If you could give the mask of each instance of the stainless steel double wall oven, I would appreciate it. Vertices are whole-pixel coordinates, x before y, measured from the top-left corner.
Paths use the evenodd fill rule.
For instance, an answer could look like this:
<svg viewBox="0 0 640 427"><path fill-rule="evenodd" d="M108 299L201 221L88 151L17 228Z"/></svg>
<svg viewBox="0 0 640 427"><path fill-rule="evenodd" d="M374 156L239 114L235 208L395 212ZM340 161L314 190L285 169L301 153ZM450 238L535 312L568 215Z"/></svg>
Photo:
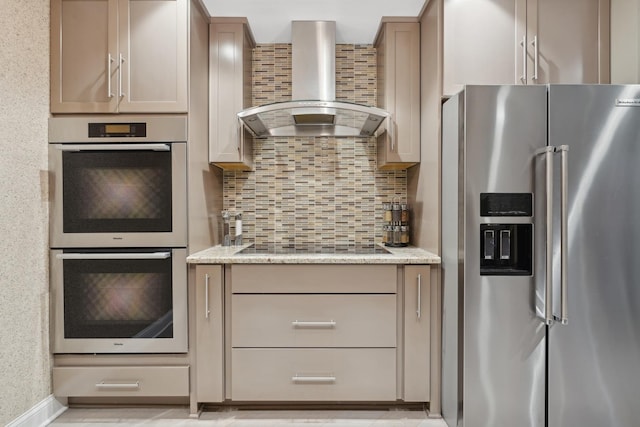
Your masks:
<svg viewBox="0 0 640 427"><path fill-rule="evenodd" d="M52 118L49 123L49 162L51 177L50 248L53 333L54 353L178 353L187 351L187 275L186 270L187 198L187 126L185 117L100 116Z"/></svg>

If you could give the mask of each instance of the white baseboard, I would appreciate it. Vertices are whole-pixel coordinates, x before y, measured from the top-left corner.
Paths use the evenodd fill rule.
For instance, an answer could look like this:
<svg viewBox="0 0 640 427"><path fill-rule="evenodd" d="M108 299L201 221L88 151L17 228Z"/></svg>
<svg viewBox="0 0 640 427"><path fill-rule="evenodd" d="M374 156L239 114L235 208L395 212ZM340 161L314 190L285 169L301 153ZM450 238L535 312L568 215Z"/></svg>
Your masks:
<svg viewBox="0 0 640 427"><path fill-rule="evenodd" d="M52 395L49 396L34 406L26 412L8 424L7 427L41 427L46 426L61 414L69 408L60 402Z"/></svg>

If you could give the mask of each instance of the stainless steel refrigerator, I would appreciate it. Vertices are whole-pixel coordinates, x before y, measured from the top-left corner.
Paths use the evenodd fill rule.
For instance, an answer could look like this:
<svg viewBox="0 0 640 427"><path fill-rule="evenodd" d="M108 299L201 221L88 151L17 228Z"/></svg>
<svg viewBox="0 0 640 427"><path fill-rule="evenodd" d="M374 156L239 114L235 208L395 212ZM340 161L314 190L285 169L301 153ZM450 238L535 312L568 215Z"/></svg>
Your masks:
<svg viewBox="0 0 640 427"><path fill-rule="evenodd" d="M442 188L443 358L442 411L448 426L622 427L640 427L640 86L590 85L541 85L537 86L469 86L443 104Z"/></svg>

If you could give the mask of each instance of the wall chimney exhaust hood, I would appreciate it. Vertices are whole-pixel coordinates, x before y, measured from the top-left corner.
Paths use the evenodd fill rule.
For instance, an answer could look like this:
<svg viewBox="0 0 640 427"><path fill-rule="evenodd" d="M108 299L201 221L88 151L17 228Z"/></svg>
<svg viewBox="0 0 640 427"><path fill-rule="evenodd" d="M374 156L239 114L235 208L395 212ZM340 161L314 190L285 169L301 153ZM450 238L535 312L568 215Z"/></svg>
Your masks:
<svg viewBox="0 0 640 427"><path fill-rule="evenodd" d="M335 100L335 21L292 21L292 101L280 102L249 108L238 113L239 118L257 137L280 136L322 136L345 137L372 137L389 113L381 109L353 103Z"/></svg>

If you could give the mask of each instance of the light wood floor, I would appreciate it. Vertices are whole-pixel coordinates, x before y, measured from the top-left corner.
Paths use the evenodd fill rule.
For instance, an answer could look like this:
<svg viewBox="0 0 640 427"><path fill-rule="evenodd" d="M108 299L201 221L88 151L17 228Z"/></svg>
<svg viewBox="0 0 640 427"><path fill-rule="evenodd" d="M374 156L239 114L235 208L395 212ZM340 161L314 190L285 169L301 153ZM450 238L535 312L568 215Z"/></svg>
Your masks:
<svg viewBox="0 0 640 427"><path fill-rule="evenodd" d="M423 411L391 410L378 411L370 410L318 410L314 411L304 410L242 410L204 411L198 420L190 418L188 408L176 407L154 407L151 408L70 408L49 425L59 427L73 427L92 426L117 427L121 426L182 427L304 427L447 427L442 419L428 419Z"/></svg>

